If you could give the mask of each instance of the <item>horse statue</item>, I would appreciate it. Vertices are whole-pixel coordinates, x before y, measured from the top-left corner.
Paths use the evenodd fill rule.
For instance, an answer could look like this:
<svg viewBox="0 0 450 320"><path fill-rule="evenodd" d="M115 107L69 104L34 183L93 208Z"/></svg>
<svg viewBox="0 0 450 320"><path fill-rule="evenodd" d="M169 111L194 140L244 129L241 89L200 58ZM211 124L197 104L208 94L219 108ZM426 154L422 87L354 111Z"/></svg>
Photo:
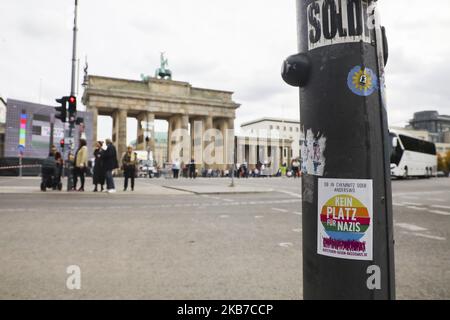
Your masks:
<svg viewBox="0 0 450 320"><path fill-rule="evenodd" d="M172 78L172 74L171 70L167 68L168 66L168 58L167 60L164 56L164 52L161 52L160 59L160 64L161 62L160 68L156 69L155 73L155 77L161 79L166 79L171 80Z"/></svg>

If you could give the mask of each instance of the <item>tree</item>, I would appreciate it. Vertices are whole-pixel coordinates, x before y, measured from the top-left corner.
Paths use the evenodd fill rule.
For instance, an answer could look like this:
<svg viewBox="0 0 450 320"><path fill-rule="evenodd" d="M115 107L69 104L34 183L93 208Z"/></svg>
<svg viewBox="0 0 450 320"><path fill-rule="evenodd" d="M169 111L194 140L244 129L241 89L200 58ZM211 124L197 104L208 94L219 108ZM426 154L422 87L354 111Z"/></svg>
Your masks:
<svg viewBox="0 0 450 320"><path fill-rule="evenodd" d="M439 152L437 155L437 170L439 171L443 171L445 166L446 166L446 163L444 163L445 160L440 154Z"/></svg>
<svg viewBox="0 0 450 320"><path fill-rule="evenodd" d="M450 172L450 150L446 152L445 159L447 164L447 168L445 172L448 172L446 173Z"/></svg>
<svg viewBox="0 0 450 320"><path fill-rule="evenodd" d="M442 155L438 153L437 157L438 165L438 171L442 171L446 173L448 173L450 170L450 164L448 160L450 160L450 151L444 156L440 156Z"/></svg>

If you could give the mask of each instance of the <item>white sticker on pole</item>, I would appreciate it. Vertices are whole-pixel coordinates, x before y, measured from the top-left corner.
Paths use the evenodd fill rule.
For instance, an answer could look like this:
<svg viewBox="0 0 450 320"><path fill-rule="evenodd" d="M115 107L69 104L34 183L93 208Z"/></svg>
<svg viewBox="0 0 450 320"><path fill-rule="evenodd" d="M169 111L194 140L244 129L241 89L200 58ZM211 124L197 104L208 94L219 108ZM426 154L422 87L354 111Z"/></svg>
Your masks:
<svg viewBox="0 0 450 320"><path fill-rule="evenodd" d="M373 191L372 180L354 179L318 179L318 227L317 250L318 254L336 258L356 260L373 260Z"/></svg>

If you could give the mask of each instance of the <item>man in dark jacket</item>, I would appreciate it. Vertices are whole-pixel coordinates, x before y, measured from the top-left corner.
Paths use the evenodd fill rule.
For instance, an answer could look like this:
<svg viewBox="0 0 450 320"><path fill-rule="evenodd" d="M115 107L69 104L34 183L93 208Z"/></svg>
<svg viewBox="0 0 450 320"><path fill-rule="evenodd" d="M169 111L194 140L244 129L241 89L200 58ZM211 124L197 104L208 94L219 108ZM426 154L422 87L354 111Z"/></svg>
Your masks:
<svg viewBox="0 0 450 320"><path fill-rule="evenodd" d="M103 167L105 171L105 175L107 187L107 192L112 193L116 193L114 181L112 174L112 171L118 168L118 164L116 148L115 147L110 139L106 139L106 145L107 147L102 156L103 162Z"/></svg>
<svg viewBox="0 0 450 320"><path fill-rule="evenodd" d="M195 179L196 175L196 170L195 161L196 160L192 159L191 160L188 167L189 171L189 178L191 178Z"/></svg>

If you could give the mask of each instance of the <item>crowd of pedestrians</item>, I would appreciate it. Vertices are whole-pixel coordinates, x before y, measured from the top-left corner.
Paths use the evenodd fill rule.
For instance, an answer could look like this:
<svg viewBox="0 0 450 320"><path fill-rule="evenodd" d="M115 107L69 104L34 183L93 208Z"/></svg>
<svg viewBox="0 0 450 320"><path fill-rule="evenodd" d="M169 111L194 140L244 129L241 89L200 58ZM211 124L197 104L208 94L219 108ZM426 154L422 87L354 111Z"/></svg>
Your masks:
<svg viewBox="0 0 450 320"><path fill-rule="evenodd" d="M116 193L116 188L113 175L114 170L119 169L118 157L116 148L110 139L106 139L104 143L101 141L96 142L93 153L92 180L94 187L93 192L101 192ZM242 178L268 176L284 176L297 178L301 176L301 164L299 159L293 159L288 167L285 162L280 166L276 174L269 174L268 171L272 172L271 164L258 162L251 170L247 163L237 164L234 169L228 170L224 170L201 168L199 174L203 177L224 177L233 175L238 178ZM73 165L67 169L71 170L72 186L71 191L84 192L86 176L89 170L88 151L87 144L85 139L80 139L78 147L74 155L69 151L68 159L68 163ZM121 158L121 164L120 168L124 177L124 182L123 191L127 191L129 186L132 192L135 188L135 178L138 172L139 160L137 154L130 145ZM61 179L64 162L61 153L57 151L57 148L53 145L45 163L55 166L55 172L50 168L46 177L54 174L54 180L50 183L43 183L54 189L61 189ZM199 173L196 167L195 159L191 159L188 163L183 163L178 159L174 159L171 164L172 178L179 179L180 175L186 178L195 179ZM80 183L79 189L77 187L79 181ZM42 184L40 189L44 189ZM45 181L49 181L47 177Z"/></svg>
<svg viewBox="0 0 450 320"><path fill-rule="evenodd" d="M101 192L116 193L116 188L113 175L113 171L119 168L119 166L116 148L110 139L106 139L104 143L101 141L96 142L93 154L93 160L92 180L94 187L93 192ZM73 182L71 191L85 192L85 178L88 171L88 152L86 140L80 138L78 147L74 155L69 154L68 161L73 163L72 176ZM124 184L124 192L128 187L128 181L131 180L131 190L134 191L134 181L136 174L136 168L138 163L137 156L130 145L122 158L122 169L125 177ZM82 184L77 189L78 181Z"/></svg>

